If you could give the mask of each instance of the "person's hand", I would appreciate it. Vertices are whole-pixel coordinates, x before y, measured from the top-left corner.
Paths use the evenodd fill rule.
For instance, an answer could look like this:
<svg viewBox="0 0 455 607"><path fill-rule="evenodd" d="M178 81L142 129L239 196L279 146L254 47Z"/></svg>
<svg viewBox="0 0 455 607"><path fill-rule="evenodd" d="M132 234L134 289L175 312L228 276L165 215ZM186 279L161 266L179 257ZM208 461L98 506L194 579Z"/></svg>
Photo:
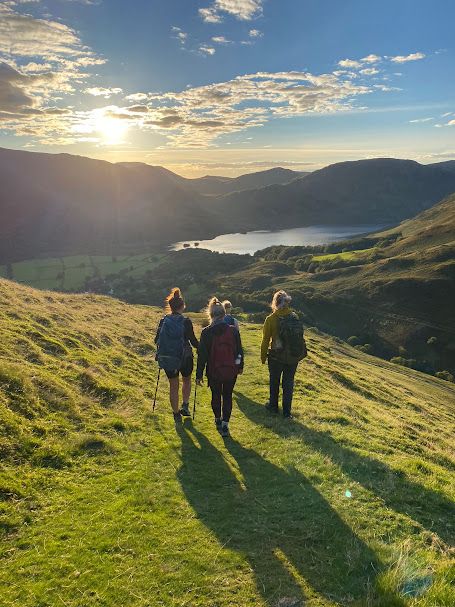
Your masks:
<svg viewBox="0 0 455 607"><path fill-rule="evenodd" d="M196 385L199 386L203 386L203 379L196 379Z"/></svg>

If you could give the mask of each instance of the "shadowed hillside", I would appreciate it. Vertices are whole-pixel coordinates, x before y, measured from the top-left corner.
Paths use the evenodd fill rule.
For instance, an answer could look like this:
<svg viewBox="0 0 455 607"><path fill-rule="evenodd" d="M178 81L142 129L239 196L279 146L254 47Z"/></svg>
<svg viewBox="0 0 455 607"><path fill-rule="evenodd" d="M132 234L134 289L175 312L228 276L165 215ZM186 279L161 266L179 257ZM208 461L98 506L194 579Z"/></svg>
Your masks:
<svg viewBox="0 0 455 607"><path fill-rule="evenodd" d="M262 406L267 396L266 371L259 361L260 326L243 322L242 335L246 351L246 371L237 384L230 440L223 442L213 425L207 388L198 389L196 422L188 421L176 433L168 408L165 383L159 389L156 413L150 411L157 369L153 360L153 331L160 314L157 309L128 305L109 298L41 292L0 279L0 418L1 422L0 519L2 537L0 571L3 604L25 607L60 603L75 607L102 605L229 607L335 607L430 607L453 604L455 598L450 570L450 544L454 542L453 459L450 448L454 429L455 388L451 384L371 357L315 330L308 331L309 358L302 363L297 374L293 423L267 415Z"/></svg>

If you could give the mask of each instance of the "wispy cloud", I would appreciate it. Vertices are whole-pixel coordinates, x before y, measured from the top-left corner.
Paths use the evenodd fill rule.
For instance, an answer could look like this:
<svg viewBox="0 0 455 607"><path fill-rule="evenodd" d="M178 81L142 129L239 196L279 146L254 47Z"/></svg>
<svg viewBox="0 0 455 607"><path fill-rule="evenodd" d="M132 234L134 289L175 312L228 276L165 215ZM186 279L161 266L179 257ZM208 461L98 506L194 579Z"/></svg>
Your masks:
<svg viewBox="0 0 455 607"><path fill-rule="evenodd" d="M215 48L204 44L202 45L200 45L199 48L200 53L207 55L214 55L216 51Z"/></svg>
<svg viewBox="0 0 455 607"><path fill-rule="evenodd" d="M360 68L362 64L358 61L349 59L343 59L338 62L338 65L342 67L349 68Z"/></svg>
<svg viewBox="0 0 455 607"><path fill-rule="evenodd" d="M421 52L416 52L405 56L401 55L390 57L390 60L395 63L405 63L407 62L420 60L425 58L425 54Z"/></svg>
<svg viewBox="0 0 455 607"><path fill-rule="evenodd" d="M219 23L223 20L223 16L227 14L235 17L240 20L249 21L261 15L263 0L214 0L210 6L201 8L199 10L199 14L204 21L208 23Z"/></svg>
<svg viewBox="0 0 455 607"><path fill-rule="evenodd" d="M114 95L118 95L124 91L118 87L111 88L99 87L88 87L84 92L90 95L97 97L102 96L100 97L108 98Z"/></svg>
<svg viewBox="0 0 455 607"><path fill-rule="evenodd" d="M250 38L259 38L263 36L263 34L260 30L256 29L251 29L248 34Z"/></svg>
<svg viewBox="0 0 455 607"><path fill-rule="evenodd" d="M211 38L212 42L217 43L215 44L220 44L224 45L229 44L233 41L227 39L225 36L215 36Z"/></svg>
<svg viewBox="0 0 455 607"><path fill-rule="evenodd" d="M361 62L364 63L368 63L373 64L381 61L382 57L375 54L369 54L369 55L361 59Z"/></svg>
<svg viewBox="0 0 455 607"><path fill-rule="evenodd" d="M424 123L429 122L434 120L434 118L432 117L429 117L425 118L421 118L417 119L409 120L409 123Z"/></svg>

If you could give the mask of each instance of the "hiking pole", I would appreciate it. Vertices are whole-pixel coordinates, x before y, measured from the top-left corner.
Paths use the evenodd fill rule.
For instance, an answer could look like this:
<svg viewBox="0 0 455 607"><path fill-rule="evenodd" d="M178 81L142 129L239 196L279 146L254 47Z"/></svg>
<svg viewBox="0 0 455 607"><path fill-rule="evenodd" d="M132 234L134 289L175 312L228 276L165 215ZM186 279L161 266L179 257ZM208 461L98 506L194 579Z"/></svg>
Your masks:
<svg viewBox="0 0 455 607"><path fill-rule="evenodd" d="M194 392L193 410L193 414L192 418L193 420L195 419L196 403L197 384L197 382L195 379Z"/></svg>
<svg viewBox="0 0 455 607"><path fill-rule="evenodd" d="M157 394L160 378L161 368L159 368L159 369L156 386L154 397L153 406L153 412L155 411L155 407L156 403Z"/></svg>

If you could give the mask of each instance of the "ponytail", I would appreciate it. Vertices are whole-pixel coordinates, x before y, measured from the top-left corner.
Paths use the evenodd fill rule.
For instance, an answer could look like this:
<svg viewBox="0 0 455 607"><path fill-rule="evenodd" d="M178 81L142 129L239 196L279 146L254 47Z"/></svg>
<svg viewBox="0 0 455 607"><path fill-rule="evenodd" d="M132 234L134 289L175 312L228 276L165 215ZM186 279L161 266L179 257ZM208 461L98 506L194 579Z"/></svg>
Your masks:
<svg viewBox="0 0 455 607"><path fill-rule="evenodd" d="M180 289L176 287L172 289L170 294L166 297L165 304L166 311L174 313L178 311L185 306L185 303L182 295Z"/></svg>

